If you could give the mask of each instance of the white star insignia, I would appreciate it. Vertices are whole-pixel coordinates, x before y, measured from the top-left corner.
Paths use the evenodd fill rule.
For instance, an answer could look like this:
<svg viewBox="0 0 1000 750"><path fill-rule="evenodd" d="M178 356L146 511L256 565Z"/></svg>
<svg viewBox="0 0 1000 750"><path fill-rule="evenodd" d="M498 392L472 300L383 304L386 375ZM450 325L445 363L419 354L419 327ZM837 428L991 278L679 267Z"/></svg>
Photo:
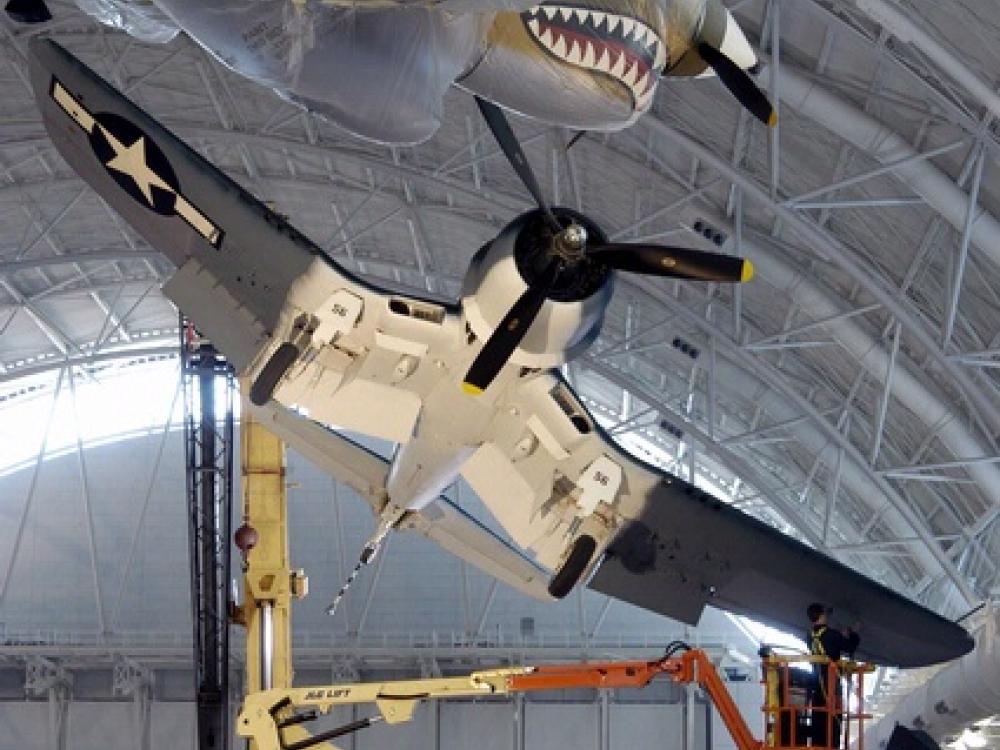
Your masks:
<svg viewBox="0 0 1000 750"><path fill-rule="evenodd" d="M115 156L104 165L132 178L138 188L142 193L150 207L154 206L152 194L152 185L171 193L176 192L164 180L147 165L145 155L145 138L141 136L130 146L125 146L103 126L99 125L109 143L115 152Z"/></svg>
<svg viewBox="0 0 1000 750"><path fill-rule="evenodd" d="M96 128L100 128L115 155L103 164L108 169L129 176L151 209L157 210L153 201L152 190L154 186L174 196L173 211L206 240L219 250L225 232L197 207L192 204L149 167L146 161L146 135L141 135L131 146L126 146L95 118L57 79L53 78L50 95L68 116L89 136L93 135ZM129 190L130 197L137 199Z"/></svg>

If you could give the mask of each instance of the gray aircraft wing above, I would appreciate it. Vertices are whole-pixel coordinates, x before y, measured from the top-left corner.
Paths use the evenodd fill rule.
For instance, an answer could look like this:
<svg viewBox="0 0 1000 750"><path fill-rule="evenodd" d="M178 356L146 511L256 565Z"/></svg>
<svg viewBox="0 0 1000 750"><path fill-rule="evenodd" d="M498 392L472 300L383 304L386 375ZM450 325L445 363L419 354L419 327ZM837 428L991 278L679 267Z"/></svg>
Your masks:
<svg viewBox="0 0 1000 750"><path fill-rule="evenodd" d="M833 620L846 625L860 623L861 643L857 656L878 663L910 668L952 659L969 651L975 643L962 627L676 477L644 463L620 447L596 423L568 384L553 372L546 372L513 386L502 404L489 442L482 447L483 462L500 462L511 452L507 444L528 430L539 438L540 448L520 460L478 472L475 459L462 473L520 545L544 560L548 545L572 531L578 495L568 478L579 476L599 459L606 462L602 471L618 489L614 506L599 507L594 515L615 516L616 535L587 586L612 597L696 625L706 605L742 615L792 633L806 633L806 607L816 600L834 608ZM501 489L479 480L499 471L508 477ZM548 519L545 535L538 535L538 525L517 522L537 516Z"/></svg>

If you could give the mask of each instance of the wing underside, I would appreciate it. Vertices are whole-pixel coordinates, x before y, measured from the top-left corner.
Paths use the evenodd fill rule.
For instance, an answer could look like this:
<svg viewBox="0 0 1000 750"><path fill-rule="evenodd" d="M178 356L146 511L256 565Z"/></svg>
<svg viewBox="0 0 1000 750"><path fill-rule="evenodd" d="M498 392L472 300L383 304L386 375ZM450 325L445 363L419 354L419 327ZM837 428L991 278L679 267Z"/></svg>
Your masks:
<svg viewBox="0 0 1000 750"><path fill-rule="evenodd" d="M786 631L805 633L808 626L805 612L809 602L820 601L834 608L833 621L843 625L858 625L862 638L858 656L874 662L909 667L949 660L966 653L974 644L964 629L821 553L678 480L659 483L648 495L638 516L628 523L610 547L607 558L590 583L591 588L620 599L694 624L705 605L746 616Z"/></svg>

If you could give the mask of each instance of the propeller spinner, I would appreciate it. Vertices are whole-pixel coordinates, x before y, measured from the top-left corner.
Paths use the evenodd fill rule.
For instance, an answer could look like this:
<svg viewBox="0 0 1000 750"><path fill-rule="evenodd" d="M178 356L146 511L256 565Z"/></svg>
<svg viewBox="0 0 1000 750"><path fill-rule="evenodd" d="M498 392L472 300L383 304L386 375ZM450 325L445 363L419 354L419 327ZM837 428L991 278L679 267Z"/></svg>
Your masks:
<svg viewBox="0 0 1000 750"><path fill-rule="evenodd" d="M518 269L527 287L493 331L463 379L463 389L472 396L481 394L505 365L526 334L547 299L566 302L584 299L602 285L613 270L674 278L728 283L749 281L753 274L752 264L745 259L692 249L650 244L611 243L592 221L570 209L548 207L537 181L503 112L495 105L477 97L477 103L501 148L539 206L527 219L517 238L516 257Z"/></svg>

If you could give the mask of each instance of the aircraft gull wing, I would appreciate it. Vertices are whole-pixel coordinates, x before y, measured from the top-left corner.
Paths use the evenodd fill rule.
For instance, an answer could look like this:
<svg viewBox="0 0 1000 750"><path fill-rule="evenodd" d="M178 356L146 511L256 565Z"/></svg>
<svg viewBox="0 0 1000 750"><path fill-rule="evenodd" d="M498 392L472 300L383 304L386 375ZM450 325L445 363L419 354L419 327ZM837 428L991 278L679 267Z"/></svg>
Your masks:
<svg viewBox="0 0 1000 750"><path fill-rule="evenodd" d="M516 541L550 569L557 569L576 535L590 534L606 554L587 584L596 591L694 625L707 605L754 619L795 634L807 631L806 606L816 600L834 608L833 621L845 625L860 624L861 644L858 656L879 663L911 667L957 658L974 644L964 629L835 560L692 486L688 482L647 465L620 447L599 428L566 382L550 372L527 376L509 388L498 408L489 440L470 460L462 472Z"/></svg>
<svg viewBox="0 0 1000 750"><path fill-rule="evenodd" d="M166 255L179 269L164 286L164 292L228 358L240 375L251 379L251 400L260 405L271 399L301 408L316 420L395 442L408 442L418 418L424 393L436 383L435 368L418 366L427 358L461 345L459 316L447 305L391 293L368 284L341 267L276 214L218 170L54 42L39 39L30 45L31 79L46 128L63 158L152 245Z"/></svg>

